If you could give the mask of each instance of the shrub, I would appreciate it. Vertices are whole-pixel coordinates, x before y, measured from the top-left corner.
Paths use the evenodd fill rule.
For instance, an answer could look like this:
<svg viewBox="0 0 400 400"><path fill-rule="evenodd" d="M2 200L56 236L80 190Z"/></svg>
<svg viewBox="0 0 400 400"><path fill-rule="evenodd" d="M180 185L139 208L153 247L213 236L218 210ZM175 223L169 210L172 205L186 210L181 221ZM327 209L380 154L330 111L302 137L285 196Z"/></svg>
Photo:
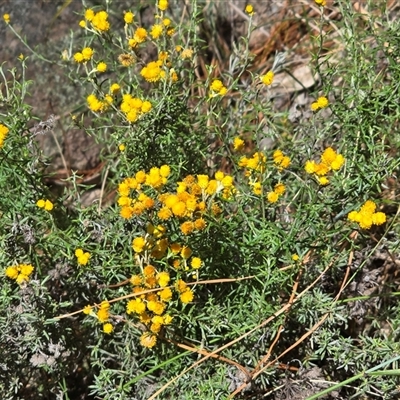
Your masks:
<svg viewBox="0 0 400 400"><path fill-rule="evenodd" d="M282 78L288 70L284 53L277 53L270 64L260 65L249 44L258 12L249 4L244 10L248 28L245 35L236 39L226 65L206 62L208 48L199 29L213 23L214 4L204 10L193 1L183 19L177 18L179 5L160 0L154 5L151 24L142 23L140 6L122 9L113 1L83 9L78 29L59 63L81 97L73 104L70 122L75 136L91 136L101 148L101 180L88 183L80 172L67 168L62 188L56 188L37 139L39 135L54 135L56 116L43 121L34 115L29 104L26 70L38 62L51 62L34 51L32 58L20 55L18 67L2 72L0 119L1 259L4 270L0 303L5 312L0 318L2 328L0 386L6 398L141 398L224 398L238 394L249 396L312 396L339 389L345 397L382 392L381 398L393 398L398 384L398 309L394 284L389 275L374 284L374 268L382 273L396 261L398 228L394 206L397 186L394 182L398 169L398 68L396 51L390 46L396 35L394 25L372 13L359 15L346 2L337 2L343 19L335 22L346 57L337 58L326 49L332 36L325 1L314 1L320 17L309 21L309 28L319 26L311 41L311 67L318 76L317 84L309 88L299 123L290 109L273 100L282 95ZM3 20L23 42L8 13ZM287 379L291 370L309 386ZM388 252L381 263L377 252ZM93 203L84 199L95 194Z"/></svg>

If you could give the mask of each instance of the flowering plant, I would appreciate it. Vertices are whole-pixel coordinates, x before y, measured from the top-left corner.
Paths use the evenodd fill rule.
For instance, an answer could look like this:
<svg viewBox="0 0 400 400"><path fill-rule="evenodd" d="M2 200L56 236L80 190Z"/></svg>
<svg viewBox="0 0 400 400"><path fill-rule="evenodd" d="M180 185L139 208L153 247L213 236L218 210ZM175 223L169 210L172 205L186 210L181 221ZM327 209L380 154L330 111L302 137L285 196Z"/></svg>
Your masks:
<svg viewBox="0 0 400 400"><path fill-rule="evenodd" d="M204 8L192 1L181 14L181 3L161 0L147 6L110 0L92 6L82 1L71 36L63 37L61 58L46 58L22 39L11 12L3 16L4 27L19 38L33 55L18 57L16 69L0 68L0 187L3 191L0 210L0 258L2 265L0 305L6 314L0 321L3 332L0 348L8 348L0 367L0 391L10 398L32 396L30 387L43 399L53 396L117 398L198 398L232 397L246 391L251 396L287 395L280 385L289 370L305 378L291 360L299 360L308 371L318 361L323 377L344 381L336 387L346 399L376 385L381 392L397 390L394 372L385 373L397 344L398 310L393 282L382 281L377 292L363 282L384 275L398 252L395 203L398 187L393 182L399 169L398 101L395 95L400 74L395 52L386 48L395 35L377 13L363 14L363 19L378 18L368 38L349 7L315 0L308 25L313 84L292 89L287 78L296 76L285 54L254 46L254 33L261 27L262 6L247 4L236 10L245 28L227 44L218 18L229 18L217 2ZM47 119L36 117L28 93L27 71L45 64L65 71L57 77L75 97ZM339 7L346 60L330 59L330 23L327 19L330 7ZM378 275L372 273L380 268L372 248L390 253ZM377 313L374 320L351 304L363 301ZM377 323L392 327L388 338L378 340ZM371 66L384 56L385 68L377 76ZM380 306L389 320L381 319L374 297L386 295ZM354 376L363 378L359 388L346 385ZM374 53L358 44L374 40ZM381 362L379 381L375 381L376 360ZM45 140L51 140L51 150L45 158ZM97 167L84 164L94 158ZM388 31L374 31L384 25Z"/></svg>

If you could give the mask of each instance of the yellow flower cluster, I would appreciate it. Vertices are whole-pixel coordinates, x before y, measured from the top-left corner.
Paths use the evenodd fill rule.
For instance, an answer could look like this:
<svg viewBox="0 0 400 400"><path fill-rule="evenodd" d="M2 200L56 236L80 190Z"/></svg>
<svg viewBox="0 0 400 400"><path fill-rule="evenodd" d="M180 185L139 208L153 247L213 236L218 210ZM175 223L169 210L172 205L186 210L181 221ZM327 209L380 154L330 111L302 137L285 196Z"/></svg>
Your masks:
<svg viewBox="0 0 400 400"><path fill-rule="evenodd" d="M151 111L153 105L149 101L140 99L129 94L124 94L122 102L120 106L121 111L125 114L127 120L131 123L135 122L143 115Z"/></svg>
<svg viewBox="0 0 400 400"><path fill-rule="evenodd" d="M118 203L121 208L120 214L123 218L128 219L135 215L140 215L147 210L156 209L159 220L166 221L174 217L182 221L181 230L183 234L188 235L193 232L203 230L207 224L202 215L208 211L217 216L221 211L218 205L215 201L215 197L219 195L224 199L228 199L232 197L235 191L232 177L220 171L216 172L215 179L210 179L207 175L187 176L181 182L177 182L177 188L175 193L166 192L161 193L170 173L170 167L165 165L160 168L154 167L147 173L143 171L136 172L135 177L126 178L119 186L118 191L120 196ZM151 198L142 189L156 189L156 193ZM130 197L131 190L137 191L135 198Z"/></svg>
<svg viewBox="0 0 400 400"><path fill-rule="evenodd" d="M329 104L329 103L328 99L324 96L320 96L316 101L311 104L311 108L313 111L317 111L320 109L326 108Z"/></svg>
<svg viewBox="0 0 400 400"><path fill-rule="evenodd" d="M339 154L338 155L332 147L326 148L321 156L321 159L319 163L312 160L308 160L305 165L305 169L307 173L316 175L318 180L321 185L325 185L329 184L329 180L327 175L331 170L338 171L343 165L345 161L343 155Z"/></svg>
<svg viewBox="0 0 400 400"><path fill-rule="evenodd" d="M215 202L215 197L220 196L226 200L231 198L236 192L232 176L226 175L221 171L217 171L214 176L214 179L210 179L208 175L197 175L197 177L190 175L186 176L183 180L177 183L176 193L165 193L159 196L162 206L158 213L159 218L163 220L167 220L174 217L187 220L181 224L181 230L183 234L188 235L194 231L204 230L206 224L203 215L209 211L216 216L220 211L219 207Z"/></svg>
<svg viewBox="0 0 400 400"><path fill-rule="evenodd" d="M97 318L100 323L104 323L108 321L110 316L110 305L109 301L105 300L101 302L98 308L96 315Z"/></svg>
<svg viewBox="0 0 400 400"><path fill-rule="evenodd" d="M100 99L93 93L88 96L86 100L87 100L88 107L94 112L103 112L107 111L113 102L113 98L111 94L106 94L103 99Z"/></svg>
<svg viewBox="0 0 400 400"><path fill-rule="evenodd" d="M279 198L286 190L286 188L284 184L282 183L278 183L274 186L274 190L267 193L267 198L268 202L272 203L276 203L279 199Z"/></svg>
<svg viewBox="0 0 400 400"><path fill-rule="evenodd" d="M266 173L267 162L267 158L263 152L255 152L251 158L245 156L240 158L238 166L246 169L245 176L249 178L249 183L253 189L253 193L260 197L263 193L263 184L260 178L260 174ZM291 162L290 158L278 149L273 154L274 165L278 170L280 172L290 166ZM284 183L277 183L272 191L270 191L265 195L269 203L274 203L278 201L280 196L282 196L286 190Z"/></svg>
<svg viewBox="0 0 400 400"><path fill-rule="evenodd" d="M129 46L133 49L137 47L140 44L144 43L150 34L152 39L156 40L164 34L171 36L175 31L171 26L171 19L165 18L154 24L151 28L149 32L144 28L140 26L131 32L132 37L129 38L128 41ZM134 17L130 18L130 14L126 13L124 17L125 23L129 24L133 22L133 18ZM156 19L161 18L156 15ZM127 20L132 22L126 22Z"/></svg>
<svg viewBox="0 0 400 400"><path fill-rule="evenodd" d="M225 96L228 90L223 84L221 80L217 79L214 79L210 86L210 90L209 97L211 98L219 96Z"/></svg>
<svg viewBox="0 0 400 400"><path fill-rule="evenodd" d="M3 19L8 25L10 22L10 14L3 14Z"/></svg>
<svg viewBox="0 0 400 400"><path fill-rule="evenodd" d="M202 265L202 259L192 256L192 250L187 246L183 246L177 243L169 244L168 238L164 236L168 230L162 225L155 226L149 223L146 235L137 237L132 241L132 247L136 254L136 263L142 267L140 273L132 276L129 281L133 286L134 299L128 301L126 308L128 314L136 314L140 322L146 326L147 330L140 340L141 344L146 347L153 347L156 343L157 337L163 326L171 324L172 316L167 313L168 303L173 300L173 292L170 285L171 277L170 273L164 270L166 261L174 270L197 271ZM184 281L175 277L176 282L173 288L182 303L188 303L194 300L194 293ZM153 262L156 266L159 259L163 259L158 268L150 263L153 257ZM149 289L159 289L150 292Z"/></svg>
<svg viewBox="0 0 400 400"><path fill-rule="evenodd" d="M5 139L9 132L9 129L4 125L0 123L0 148L2 148L4 144Z"/></svg>
<svg viewBox="0 0 400 400"><path fill-rule="evenodd" d="M93 311L93 306L89 305L85 306L83 310L83 313L87 315L91 315L95 317L98 321L99 322L103 324L103 332L107 334L108 334L112 333L114 329L113 325L109 322L108 323L110 316L110 305L109 301L105 300L100 303L100 305L95 306L97 307L97 311L95 314Z"/></svg>
<svg viewBox="0 0 400 400"><path fill-rule="evenodd" d="M166 78L166 71L162 68L163 66L163 61L159 59L160 60L149 62L145 67L144 66L140 72L140 73L146 81L151 82L157 82L162 79Z"/></svg>
<svg viewBox="0 0 400 400"><path fill-rule="evenodd" d="M326 0L314 0L317 5L322 7L326 6Z"/></svg>
<svg viewBox="0 0 400 400"><path fill-rule="evenodd" d="M159 224L148 223L145 233L134 238L132 242L132 248L135 253L136 264L140 266L140 272L130 278L136 298L127 302L127 313L137 315L139 319L147 328L140 341L143 346L152 347L156 344L158 334L164 325L171 323L172 317L166 313L169 302L173 300L174 294L184 304L192 302L194 298L194 293L182 278L185 273L194 278L198 278L198 271L203 265L202 259L194 254L189 246L170 240L167 227L168 221L174 219L171 223L175 228L178 219L183 237L206 228L205 214L209 213L215 216L223 212L216 199L230 199L235 193L233 178L220 171L216 172L213 179L207 175L187 176L176 184L176 190L172 192L166 190L171 171L168 165L159 167L153 167L147 172L143 170L137 172L134 176L124 179L119 185L118 190L119 196L118 203L121 208L121 216L126 219L145 213L153 220L158 218ZM169 269L165 270L166 264Z"/></svg>
<svg viewBox="0 0 400 400"><path fill-rule="evenodd" d="M383 225L386 221L386 217L385 213L381 212L376 212L376 205L372 200L367 200L364 204L359 211L352 211L348 214L348 218L350 221L357 222L362 229L370 229L372 225Z"/></svg>
<svg viewBox="0 0 400 400"><path fill-rule="evenodd" d="M90 253L89 252L85 252L80 248L79 248L75 250L75 255L77 258L77 260L78 264L82 265L86 265L89 261L90 257Z"/></svg>
<svg viewBox="0 0 400 400"><path fill-rule="evenodd" d="M128 43L131 48L133 48L137 47L137 45L145 42L148 34L146 29L142 27L139 27L134 31L133 36L133 37L128 40Z"/></svg>
<svg viewBox="0 0 400 400"><path fill-rule="evenodd" d="M193 50L189 48L183 49L179 46L178 47L176 50L178 52L180 52L181 50L180 56L182 60L191 59L193 56L194 52Z"/></svg>
<svg viewBox="0 0 400 400"><path fill-rule="evenodd" d="M51 211L54 207L53 203L49 200L48 199L44 200L45 199L39 199L36 203L36 205L40 208L42 208L46 210L47 211Z"/></svg>
<svg viewBox="0 0 400 400"><path fill-rule="evenodd" d="M246 176L250 176L252 172L262 173L265 172L267 159L264 153L262 152L255 152L251 158L244 156L240 158L238 165L243 168L247 168L246 175Z"/></svg>
<svg viewBox="0 0 400 400"><path fill-rule="evenodd" d="M107 111L114 102L114 98L120 91L120 84L115 83L110 86L109 93L103 95L103 98L100 98L93 93L88 96L86 100L89 108L94 112L103 112Z"/></svg>
<svg viewBox="0 0 400 400"><path fill-rule="evenodd" d="M79 63L83 63L88 61L92 58L94 53L93 49L89 47L86 47L81 50L81 51L74 54L74 58L75 62Z"/></svg>
<svg viewBox="0 0 400 400"><path fill-rule="evenodd" d="M29 281L29 278L33 271L34 271L34 267L30 264L18 264L20 265L6 267L5 274L8 278L15 280L19 284Z"/></svg>
<svg viewBox="0 0 400 400"><path fill-rule="evenodd" d="M100 11L96 13L91 9L87 9L84 16L86 21L89 21L95 30L102 32L106 32L110 29L110 25L108 21L108 13L105 11Z"/></svg>
<svg viewBox="0 0 400 400"><path fill-rule="evenodd" d="M282 151L278 149L279 150L274 151L273 156L274 163L279 170L281 170L285 169L289 167L291 163L290 157L286 156Z"/></svg>
<svg viewBox="0 0 400 400"><path fill-rule="evenodd" d="M118 203L121 208L120 214L123 218L128 219L135 215L141 215L146 210L152 209L155 205L154 199L150 197L143 192L142 188L147 186L154 189L159 190L166 184L170 173L170 167L164 164L161 168L154 167L147 173L142 170L137 172L134 177L124 179L119 185L118 192L120 196ZM130 197L130 191L136 191L136 197L134 198Z"/></svg>

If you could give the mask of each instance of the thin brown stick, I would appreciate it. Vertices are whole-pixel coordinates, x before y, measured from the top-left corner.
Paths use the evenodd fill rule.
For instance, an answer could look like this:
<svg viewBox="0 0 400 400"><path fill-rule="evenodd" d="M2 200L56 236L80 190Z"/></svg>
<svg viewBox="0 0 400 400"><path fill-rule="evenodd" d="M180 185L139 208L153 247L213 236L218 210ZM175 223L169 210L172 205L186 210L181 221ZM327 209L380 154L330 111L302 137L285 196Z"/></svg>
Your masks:
<svg viewBox="0 0 400 400"><path fill-rule="evenodd" d="M250 374L248 370L244 367L238 363L230 359L225 357L218 354L212 354L211 357L223 362L230 364L241 370L245 375L245 376L249 378ZM177 342L171 339L167 339L163 338L168 342L173 343L175 346L191 351L195 353L201 354L206 356L207 355L211 353L204 349L201 349L191 346L186 345L182 343Z"/></svg>

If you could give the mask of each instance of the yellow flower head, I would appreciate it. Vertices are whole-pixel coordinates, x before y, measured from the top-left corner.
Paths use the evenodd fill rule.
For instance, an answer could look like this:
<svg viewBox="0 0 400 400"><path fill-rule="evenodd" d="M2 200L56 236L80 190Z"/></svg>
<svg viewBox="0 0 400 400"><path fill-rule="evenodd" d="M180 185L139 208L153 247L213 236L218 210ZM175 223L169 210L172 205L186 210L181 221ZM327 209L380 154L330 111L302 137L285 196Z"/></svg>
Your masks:
<svg viewBox="0 0 400 400"><path fill-rule="evenodd" d="M193 51L194 50L186 48L188 49L186 49L182 50L180 57L183 59L191 59L193 56Z"/></svg>
<svg viewBox="0 0 400 400"><path fill-rule="evenodd" d="M193 257L191 261L191 264L192 268L197 269L199 269L200 268L202 264L202 260L198 257Z"/></svg>
<svg viewBox="0 0 400 400"><path fill-rule="evenodd" d="M89 47L84 47L86 48L82 49L81 53L85 61L87 61L91 59L93 55L93 49Z"/></svg>
<svg viewBox="0 0 400 400"><path fill-rule="evenodd" d="M17 279L19 272L18 267L16 266L11 266L6 268L5 273L6 276L11 279Z"/></svg>
<svg viewBox="0 0 400 400"><path fill-rule="evenodd" d="M361 208L360 211L360 213L365 214L372 214L375 212L376 208L376 204L372 201L371 200L367 200Z"/></svg>
<svg viewBox="0 0 400 400"><path fill-rule="evenodd" d="M247 6L246 4L245 11L246 13L251 16L254 14L254 10L252 5L248 4Z"/></svg>
<svg viewBox="0 0 400 400"><path fill-rule="evenodd" d="M338 154L335 159L336 160L333 160L331 164L331 168L336 171L340 169L344 163L345 162L345 158L340 154Z"/></svg>
<svg viewBox="0 0 400 400"><path fill-rule="evenodd" d="M262 76L261 75L261 80L266 86L270 86L273 82L274 76L274 72L272 71L270 71L266 74Z"/></svg>
<svg viewBox="0 0 400 400"><path fill-rule="evenodd" d="M164 271L162 272L160 272L157 276L157 280L160 287L166 287L168 284L170 280L170 276L168 272Z"/></svg>
<svg viewBox="0 0 400 400"><path fill-rule="evenodd" d="M96 314L99 321L99 322L103 323L107 321L109 318L109 309L107 308L100 308L97 312L97 314Z"/></svg>
<svg viewBox="0 0 400 400"><path fill-rule="evenodd" d="M108 21L108 15L106 11L100 11L94 15L91 21L92 24L95 29L101 32L105 32L109 30L110 26L110 25Z"/></svg>
<svg viewBox="0 0 400 400"><path fill-rule="evenodd" d="M163 26L160 24L154 24L151 29L150 32L150 34L153 39L157 39L158 38L162 35L163 31Z"/></svg>
<svg viewBox="0 0 400 400"><path fill-rule="evenodd" d="M220 90L223 86L222 82L219 80L217 79L213 81L210 87L210 89L216 92L219 92Z"/></svg>
<svg viewBox="0 0 400 400"><path fill-rule="evenodd" d="M9 129L4 125L0 123L0 148L3 147L4 141L9 132Z"/></svg>
<svg viewBox="0 0 400 400"><path fill-rule="evenodd" d="M262 194L262 188L263 190L261 183L262 182L257 181L253 183L253 193L259 196L260 195Z"/></svg>
<svg viewBox="0 0 400 400"><path fill-rule="evenodd" d="M334 160L336 159L337 155L336 151L332 148L331 147L327 147L324 151L321 156L321 161L328 165L331 165Z"/></svg>
<svg viewBox="0 0 400 400"><path fill-rule="evenodd" d="M141 237L137 237L133 240L132 245L132 247L135 252L137 253L141 253L143 250L146 244L145 238Z"/></svg>
<svg viewBox="0 0 400 400"><path fill-rule="evenodd" d="M235 137L233 142L234 150L235 151L242 151L244 148L245 143L244 140L238 137Z"/></svg>
<svg viewBox="0 0 400 400"><path fill-rule="evenodd" d="M144 302L139 298L135 298L137 299L130 300L127 304L126 311L127 309L127 314L135 313L136 314L141 314L145 312L146 308L146 306Z"/></svg>
<svg viewBox="0 0 400 400"><path fill-rule="evenodd" d="M44 205L44 209L47 211L51 211L52 210L54 206L52 202L50 200L46 200Z"/></svg>
<svg viewBox="0 0 400 400"><path fill-rule="evenodd" d="M326 6L326 0L314 0L317 5L322 7Z"/></svg>
<svg viewBox="0 0 400 400"><path fill-rule="evenodd" d="M118 56L118 60L122 66L127 67L131 66L135 62L135 58L133 55L126 53L125 54L121 54Z"/></svg>
<svg viewBox="0 0 400 400"><path fill-rule="evenodd" d="M163 323L164 325L168 325L172 322L173 318L173 317L167 314L163 316Z"/></svg>
<svg viewBox="0 0 400 400"><path fill-rule="evenodd" d="M227 93L227 89L223 84L221 80L218 79L214 79L210 87L211 92L209 96L213 97L218 95L223 96Z"/></svg>
<svg viewBox="0 0 400 400"><path fill-rule="evenodd" d="M180 217L186 216L185 215L187 210L185 202L181 201L180 201L176 203L175 203L172 208L172 212L175 216Z"/></svg>
<svg viewBox="0 0 400 400"><path fill-rule="evenodd" d="M163 177L168 177L170 173L170 167L167 165L162 165L160 168L160 175Z"/></svg>
<svg viewBox="0 0 400 400"><path fill-rule="evenodd" d="M194 298L194 296L193 292L189 289L187 289L187 290L182 293L181 292L180 298L181 302L185 304L188 303L192 302Z"/></svg>
<svg viewBox="0 0 400 400"><path fill-rule="evenodd" d="M159 0L158 4L158 8L162 11L165 11L168 7L168 0Z"/></svg>
<svg viewBox="0 0 400 400"><path fill-rule="evenodd" d="M181 254L182 258L187 259L191 256L192 252L192 250L187 246L183 246L182 251L181 249Z"/></svg>
<svg viewBox="0 0 400 400"><path fill-rule="evenodd" d="M360 214L356 211L351 211L348 215L347 219L348 218L351 221L355 222L359 222L360 220Z"/></svg>
<svg viewBox="0 0 400 400"><path fill-rule="evenodd" d="M101 73L105 72L107 69L107 64L104 62L99 62L96 68L97 71Z"/></svg>
<svg viewBox="0 0 400 400"><path fill-rule="evenodd" d="M377 212L372 215L372 221L374 225L381 225L385 223L386 221L386 217L385 213L381 212Z"/></svg>
<svg viewBox="0 0 400 400"><path fill-rule="evenodd" d="M200 231L201 230L205 229L206 225L206 221L202 218L199 218L194 221L194 225L195 229Z"/></svg>
<svg viewBox="0 0 400 400"><path fill-rule="evenodd" d="M132 23L134 18L134 14L131 12L126 12L124 16L124 21L126 24L130 24Z"/></svg>
<svg viewBox="0 0 400 400"><path fill-rule="evenodd" d="M120 92L121 87L120 86L118 83L115 83L110 86L110 93L114 95L115 95Z"/></svg>
<svg viewBox="0 0 400 400"><path fill-rule="evenodd" d="M103 326L103 332L107 334L109 334L113 332L113 328L114 329L112 324L110 323L105 323Z"/></svg>
<svg viewBox="0 0 400 400"><path fill-rule="evenodd" d="M85 59L82 53L80 52L78 52L74 54L74 58L75 62L80 63L84 62L85 60Z"/></svg>
<svg viewBox="0 0 400 400"><path fill-rule="evenodd" d="M322 176L318 178L318 181L321 186L325 186L329 184L329 180L326 176Z"/></svg>
<svg viewBox="0 0 400 400"><path fill-rule="evenodd" d="M373 220L372 215L368 214L361 214L359 224L362 229L370 229L373 223Z"/></svg>
<svg viewBox="0 0 400 400"><path fill-rule="evenodd" d="M158 294L159 294L160 300L167 302L171 300L172 298L172 290L170 288L166 287L165 288L161 290Z"/></svg>
<svg viewBox="0 0 400 400"><path fill-rule="evenodd" d="M316 101L311 104L311 108L313 111L317 111L320 109L326 108L329 104L329 100L324 96L320 96Z"/></svg>
<svg viewBox="0 0 400 400"><path fill-rule="evenodd" d="M208 185L209 179L208 175L197 175L197 182L201 189L206 189Z"/></svg>
<svg viewBox="0 0 400 400"><path fill-rule="evenodd" d="M94 11L91 9L87 9L84 16L86 20L91 21L92 21L95 15Z"/></svg>
<svg viewBox="0 0 400 400"><path fill-rule="evenodd" d="M146 332L142 334L140 338L140 343L143 347L150 348L154 347L156 345L157 339L156 335L150 332Z"/></svg>
<svg viewBox="0 0 400 400"><path fill-rule="evenodd" d="M270 192L267 194L267 198L268 202L272 203L276 203L278 201L279 197L279 196L276 192L272 191L274 192Z"/></svg>
<svg viewBox="0 0 400 400"><path fill-rule="evenodd" d="M195 227L193 222L191 221L184 221L186 222L182 223L180 227L182 232L184 235L188 235L192 233L194 231Z"/></svg>
<svg viewBox="0 0 400 400"><path fill-rule="evenodd" d="M274 188L274 192L280 196L281 195L285 192L286 189L284 184L283 183L280 183L276 184Z"/></svg>
<svg viewBox="0 0 400 400"><path fill-rule="evenodd" d="M3 16L3 20L8 24L10 23L10 15L8 14L4 14Z"/></svg>
<svg viewBox="0 0 400 400"><path fill-rule="evenodd" d="M170 249L172 253L177 254L181 251L182 247L179 243L173 243L170 245Z"/></svg>
<svg viewBox="0 0 400 400"><path fill-rule="evenodd" d="M43 199L39 199L36 203L36 205L40 208L44 208L45 206L45 200Z"/></svg>
<svg viewBox="0 0 400 400"><path fill-rule="evenodd" d="M141 27L140 27L138 28L137 28L134 34L133 38L137 43L141 43L145 41L147 37L147 32L145 28Z"/></svg>
<svg viewBox="0 0 400 400"><path fill-rule="evenodd" d="M310 174L314 173L316 170L316 165L315 161L311 160L308 160L305 165L305 171Z"/></svg>
<svg viewBox="0 0 400 400"><path fill-rule="evenodd" d="M91 305L88 305L84 307L83 312L84 314L88 315L92 312L93 308Z"/></svg>

